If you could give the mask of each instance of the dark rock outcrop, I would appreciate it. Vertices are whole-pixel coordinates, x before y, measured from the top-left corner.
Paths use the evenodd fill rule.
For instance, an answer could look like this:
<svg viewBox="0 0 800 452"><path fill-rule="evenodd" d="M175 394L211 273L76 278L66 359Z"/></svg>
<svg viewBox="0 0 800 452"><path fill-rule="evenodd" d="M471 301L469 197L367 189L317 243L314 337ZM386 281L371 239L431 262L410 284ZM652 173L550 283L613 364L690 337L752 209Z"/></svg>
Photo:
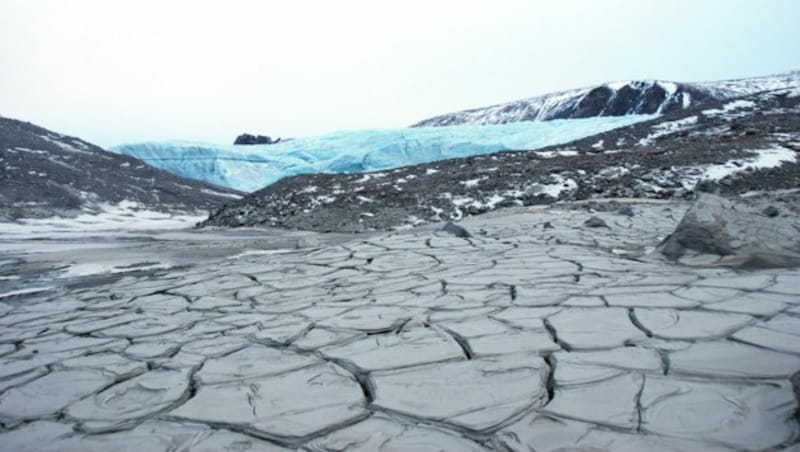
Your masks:
<svg viewBox="0 0 800 452"><path fill-rule="evenodd" d="M259 135L253 135L245 133L236 137L233 145L259 145L264 144L268 145L275 144L281 141L281 137L274 140L269 136Z"/></svg>

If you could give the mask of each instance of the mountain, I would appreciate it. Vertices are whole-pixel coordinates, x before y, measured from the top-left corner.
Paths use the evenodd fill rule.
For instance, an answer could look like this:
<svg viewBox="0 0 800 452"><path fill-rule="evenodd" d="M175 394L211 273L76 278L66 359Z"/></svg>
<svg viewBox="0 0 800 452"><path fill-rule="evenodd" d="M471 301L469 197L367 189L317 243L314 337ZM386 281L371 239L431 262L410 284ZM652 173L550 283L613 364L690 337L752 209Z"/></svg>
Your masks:
<svg viewBox="0 0 800 452"><path fill-rule="evenodd" d="M456 127L343 131L317 136L298 138L268 145L233 146L175 141L128 144L112 148L111 151L141 159L151 165L179 175L245 191L257 190L288 176L307 173L354 173L392 168L451 158L495 152L501 150L542 147L570 141L647 119L647 115L614 118L593 118L535 123Z"/></svg>
<svg viewBox="0 0 800 452"><path fill-rule="evenodd" d="M159 211L176 210L208 210L240 197L240 193L233 190L183 178L162 170L154 168L132 157L111 153L80 139L63 135L26 122L0 117L0 219L14 219L20 217L42 217L79 211L102 209L104 204L135 203L141 207Z"/></svg>
<svg viewBox="0 0 800 452"><path fill-rule="evenodd" d="M534 151L499 152L494 154L447 160L374 173L354 175L314 174L287 178L216 211L202 225L225 226L246 226L261 225L323 231L369 231L440 221L455 220L500 208L599 198L628 198L685 199L702 191L726 194L743 194L761 191L797 190L800 185L800 88L759 93L731 101L716 101L571 142Z"/></svg>
<svg viewBox="0 0 800 452"><path fill-rule="evenodd" d="M607 83L596 86L554 93L506 103L445 114L420 121L411 127L428 127L437 126L501 124L525 121L542 121L603 116L621 116L635 114L667 114L716 101L726 100L765 91L800 86L800 70L783 74L761 77L712 82L683 83L655 80L624 81Z"/></svg>

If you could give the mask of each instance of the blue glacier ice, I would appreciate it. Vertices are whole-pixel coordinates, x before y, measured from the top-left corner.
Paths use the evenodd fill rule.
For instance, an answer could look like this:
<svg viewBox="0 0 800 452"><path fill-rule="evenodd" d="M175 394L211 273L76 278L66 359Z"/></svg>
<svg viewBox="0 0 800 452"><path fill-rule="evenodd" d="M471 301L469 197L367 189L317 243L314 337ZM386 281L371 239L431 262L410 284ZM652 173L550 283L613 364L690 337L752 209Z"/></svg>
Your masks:
<svg viewBox="0 0 800 452"><path fill-rule="evenodd" d="M531 150L567 142L652 118L652 115L633 115L620 117L605 117L537 122L522 122L498 125L387 129L344 131L309 137L299 138L270 145L237 146L178 141L136 143L113 147L112 151L141 159L151 165L182 176L244 191L253 191L271 184L285 177L305 173L345 173L364 172L508 150Z"/></svg>

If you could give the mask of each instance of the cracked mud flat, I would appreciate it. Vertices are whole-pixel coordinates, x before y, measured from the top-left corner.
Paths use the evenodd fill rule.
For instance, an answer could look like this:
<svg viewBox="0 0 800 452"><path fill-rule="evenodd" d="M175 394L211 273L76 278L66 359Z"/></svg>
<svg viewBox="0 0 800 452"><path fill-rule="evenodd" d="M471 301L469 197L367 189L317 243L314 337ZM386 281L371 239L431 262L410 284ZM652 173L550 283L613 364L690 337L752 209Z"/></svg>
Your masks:
<svg viewBox="0 0 800 452"><path fill-rule="evenodd" d="M35 239L2 239L4 285L0 302L0 450L312 450L650 450L655 451L796 449L799 432L796 401L800 345L800 269L741 270L671 263L651 252L676 226L690 204L682 202L631 202L633 216L569 207L519 209L470 218L461 223L472 235L462 238L432 228L351 236L304 235L290 240L278 234L220 232L145 234L102 241L73 237L42 255ZM100 246L118 262L117 272L59 279L57 269L77 265ZM609 226L589 229L583 223L594 215ZM170 265L135 271L143 260ZM46 284L47 291L26 291Z"/></svg>

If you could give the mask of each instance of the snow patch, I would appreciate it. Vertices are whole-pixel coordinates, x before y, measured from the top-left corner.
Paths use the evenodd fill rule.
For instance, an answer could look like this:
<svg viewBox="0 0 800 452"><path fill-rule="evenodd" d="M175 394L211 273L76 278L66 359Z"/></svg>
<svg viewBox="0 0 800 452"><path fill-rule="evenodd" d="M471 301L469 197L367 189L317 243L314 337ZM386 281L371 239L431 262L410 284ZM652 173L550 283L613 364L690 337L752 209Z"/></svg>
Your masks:
<svg viewBox="0 0 800 452"><path fill-rule="evenodd" d="M414 226L418 226L418 225L426 223L427 221L418 217L414 215L410 215L403 221L407 224Z"/></svg>
<svg viewBox="0 0 800 452"><path fill-rule="evenodd" d="M691 106L691 95L689 92L685 92L681 95L682 106L685 110Z"/></svg>
<svg viewBox="0 0 800 452"><path fill-rule="evenodd" d="M0 234L18 237L33 237L55 233L77 233L111 231L137 231L179 229L190 228L207 217L207 212L203 212L175 214L148 210L142 205L134 201L126 200L116 204L98 204L95 211L81 214L73 218L56 217L37 219L23 219L16 222L0 223Z"/></svg>
<svg viewBox="0 0 800 452"><path fill-rule="evenodd" d="M673 82L665 82L661 81L663 82L658 82L658 86L659 85L667 92L668 96L672 96L677 92L678 88L677 84Z"/></svg>
<svg viewBox="0 0 800 452"><path fill-rule="evenodd" d="M463 185L467 188L472 188L477 187L480 183L489 178L486 176L482 177L458 182Z"/></svg>
<svg viewBox="0 0 800 452"><path fill-rule="evenodd" d="M451 202L454 206L458 207L462 207L468 204L470 204L475 203L475 199L470 197L460 196L456 196L451 198Z"/></svg>
<svg viewBox="0 0 800 452"><path fill-rule="evenodd" d="M534 183L527 186L520 190L509 190L503 193L506 197L515 198L532 197L544 195L557 199L564 193L568 193L576 191L578 187L577 182L573 179L565 177L559 174L550 174L551 183Z"/></svg>
<svg viewBox="0 0 800 452"><path fill-rule="evenodd" d="M612 166L603 169L597 173L598 177L611 180L619 178L630 173L630 169L622 166Z"/></svg>
<svg viewBox="0 0 800 452"><path fill-rule="evenodd" d="M707 116L714 116L725 115L737 110L752 109L756 106L755 102L748 100L738 100L727 103L720 109L713 109L703 110L702 113Z"/></svg>
<svg viewBox="0 0 800 452"><path fill-rule="evenodd" d="M337 198L334 196L325 195L322 195L311 198L309 207L313 209L321 205L333 203Z"/></svg>
<svg viewBox="0 0 800 452"><path fill-rule="evenodd" d="M215 191L210 189L201 189L201 192L205 194L210 194L208 195L223 197L237 200L242 198L242 196L231 193L227 193Z"/></svg>
<svg viewBox="0 0 800 452"><path fill-rule="evenodd" d="M705 167L688 167L683 170L694 170L695 174L687 176L682 182L683 187L689 189L694 189L698 183L704 180L718 181L733 175L750 170L754 170L775 168L780 166L784 163L792 163L797 161L797 153L791 150L783 148L771 148L751 151L756 155L749 158L731 160L723 164L712 165Z"/></svg>
<svg viewBox="0 0 800 452"><path fill-rule="evenodd" d="M497 194L493 194L490 198L484 201L484 204L490 209L495 209L496 205L506 200L506 198Z"/></svg>
<svg viewBox="0 0 800 452"><path fill-rule="evenodd" d="M561 151L542 151L536 152L536 156L543 158L553 158L558 156L565 157L570 157L579 155L579 152L575 150L565 150Z"/></svg>
<svg viewBox="0 0 800 452"><path fill-rule="evenodd" d="M688 130L697 124L698 120L698 116L691 116L677 120L664 122L651 127L651 133L645 138L643 138L637 143L641 146L646 146L652 144L655 139L681 131Z"/></svg>
<svg viewBox="0 0 800 452"><path fill-rule="evenodd" d="M172 265L160 263L155 263L142 265L120 266L105 262L89 262L87 263L73 264L58 276L61 278L69 278L103 274L114 274L127 273L141 271L158 270L169 269Z"/></svg>
<svg viewBox="0 0 800 452"><path fill-rule="evenodd" d="M536 184L536 190L537 194L541 194L549 196L557 200L562 193L576 191L578 187L576 181L570 178L566 178L558 174L554 174L550 177L556 181L550 184Z"/></svg>
<svg viewBox="0 0 800 452"><path fill-rule="evenodd" d="M30 295L38 293L46 292L54 288L49 286L45 287L27 288L0 293L0 299L10 298L19 296Z"/></svg>
<svg viewBox="0 0 800 452"><path fill-rule="evenodd" d="M40 135L41 138L58 146L62 149L66 151L74 153L89 154L94 154L90 151L87 151L85 146L81 149L75 147L69 144L63 142L51 136L47 135Z"/></svg>
<svg viewBox="0 0 800 452"><path fill-rule="evenodd" d="M16 151L35 154L40 155L44 155L49 154L45 151L41 150L33 150L28 148L20 147L15 147L12 151L12 149L7 150L10 152L14 152Z"/></svg>

